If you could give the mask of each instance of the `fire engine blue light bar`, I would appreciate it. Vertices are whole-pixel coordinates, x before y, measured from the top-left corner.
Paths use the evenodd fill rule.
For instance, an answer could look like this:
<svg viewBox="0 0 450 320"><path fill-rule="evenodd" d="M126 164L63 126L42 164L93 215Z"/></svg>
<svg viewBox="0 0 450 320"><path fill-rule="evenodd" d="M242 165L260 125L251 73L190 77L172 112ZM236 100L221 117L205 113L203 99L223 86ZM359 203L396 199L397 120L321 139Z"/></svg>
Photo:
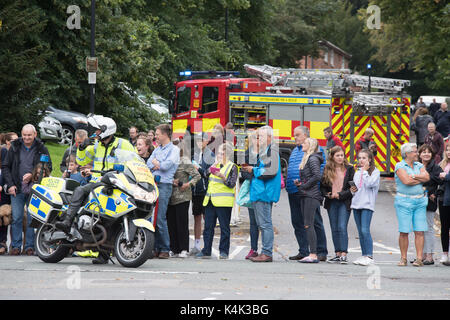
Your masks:
<svg viewBox="0 0 450 320"><path fill-rule="evenodd" d="M241 72L237 71L216 71L212 70L208 71L195 71L185 70L187 71L183 71L179 72L179 75L182 76L187 76L204 75L221 76L225 75L230 76L239 76Z"/></svg>

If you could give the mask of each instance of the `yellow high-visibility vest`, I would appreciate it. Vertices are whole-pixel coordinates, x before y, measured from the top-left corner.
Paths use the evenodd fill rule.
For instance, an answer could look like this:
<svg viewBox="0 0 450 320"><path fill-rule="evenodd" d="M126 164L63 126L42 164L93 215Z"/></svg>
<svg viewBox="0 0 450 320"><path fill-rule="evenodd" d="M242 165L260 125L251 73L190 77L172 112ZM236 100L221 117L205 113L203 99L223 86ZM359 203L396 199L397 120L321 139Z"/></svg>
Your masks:
<svg viewBox="0 0 450 320"><path fill-rule="evenodd" d="M212 203L215 207L233 207L235 198L235 188L230 188L225 185L222 179L210 173L209 182L207 192L204 199L203 206L207 206L210 199ZM229 175L234 164L231 162L229 162L225 165L219 170L227 179ZM217 169L219 167L216 165Z"/></svg>
<svg viewBox="0 0 450 320"><path fill-rule="evenodd" d="M95 144L89 146L84 150L77 150L77 156L76 160L78 164L82 166L91 163L93 160L93 170L108 170L113 168L115 164L119 164L116 158L110 155L112 150L126 150L134 152L135 150L131 143L127 140L120 138L115 137L114 141L109 145L107 151L104 145L97 140ZM98 173L93 173L92 176L95 177L99 177L102 176Z"/></svg>

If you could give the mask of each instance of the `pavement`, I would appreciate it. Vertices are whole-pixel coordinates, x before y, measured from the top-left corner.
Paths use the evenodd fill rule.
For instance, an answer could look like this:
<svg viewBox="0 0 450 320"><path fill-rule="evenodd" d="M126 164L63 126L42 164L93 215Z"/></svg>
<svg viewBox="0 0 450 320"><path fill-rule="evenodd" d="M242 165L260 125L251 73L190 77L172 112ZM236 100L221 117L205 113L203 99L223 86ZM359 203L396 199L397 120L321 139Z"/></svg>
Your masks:
<svg viewBox="0 0 450 320"><path fill-rule="evenodd" d="M379 191L371 229L374 245L375 266L366 267L358 266L351 263L362 254L356 227L352 216L348 224L349 242L349 263L345 265L322 262L315 264L301 264L287 258L297 253L298 248L291 223L287 194L283 189L280 201L273 208L273 220L275 233L273 263L254 263L244 259L250 247L248 214L245 208L241 209L235 226L231 227L232 233L229 260L218 260L218 244L220 232L217 227L213 247L213 259L201 260L190 257L185 259L173 258L166 260L153 259L136 269L123 268L120 264L92 265L90 258L68 258L56 264L44 264L38 257L18 256L0 256L0 300L32 299L95 300L99 299L118 300L173 300L177 301L252 300L256 303L279 300L400 300L450 299L450 268L439 263L441 246L437 227L435 241L435 265L418 268L411 265L400 267L396 265L400 258L396 217L394 208L392 191ZM328 257L333 257L333 247L327 212L321 208L327 237ZM414 237L411 233L408 255L409 260L415 259ZM383 182L386 190L390 189L391 179ZM192 235L193 220L190 215L190 226Z"/></svg>

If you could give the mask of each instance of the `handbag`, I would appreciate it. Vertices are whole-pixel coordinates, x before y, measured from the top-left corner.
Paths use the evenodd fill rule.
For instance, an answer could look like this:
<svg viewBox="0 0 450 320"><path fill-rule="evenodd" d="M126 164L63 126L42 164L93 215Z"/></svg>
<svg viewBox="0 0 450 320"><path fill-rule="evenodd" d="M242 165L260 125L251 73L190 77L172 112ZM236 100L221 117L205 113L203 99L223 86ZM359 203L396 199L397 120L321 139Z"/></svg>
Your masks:
<svg viewBox="0 0 450 320"><path fill-rule="evenodd" d="M248 179L244 181L240 188L239 193L237 198L237 202L239 206L243 206L245 207L252 208L252 204L250 200L250 179L249 181Z"/></svg>

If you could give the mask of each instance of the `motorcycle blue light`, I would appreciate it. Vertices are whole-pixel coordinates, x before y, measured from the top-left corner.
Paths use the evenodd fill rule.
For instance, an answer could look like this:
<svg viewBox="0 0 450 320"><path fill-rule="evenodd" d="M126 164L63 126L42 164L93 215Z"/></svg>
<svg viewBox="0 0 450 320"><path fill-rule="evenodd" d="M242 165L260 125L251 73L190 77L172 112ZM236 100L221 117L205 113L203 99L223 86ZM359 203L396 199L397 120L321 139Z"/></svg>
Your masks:
<svg viewBox="0 0 450 320"><path fill-rule="evenodd" d="M124 171L124 165L120 164L115 164L113 167L114 172L115 171L122 172Z"/></svg>
<svg viewBox="0 0 450 320"><path fill-rule="evenodd" d="M42 154L40 157L40 162L48 163L49 161L49 157L48 155Z"/></svg>

